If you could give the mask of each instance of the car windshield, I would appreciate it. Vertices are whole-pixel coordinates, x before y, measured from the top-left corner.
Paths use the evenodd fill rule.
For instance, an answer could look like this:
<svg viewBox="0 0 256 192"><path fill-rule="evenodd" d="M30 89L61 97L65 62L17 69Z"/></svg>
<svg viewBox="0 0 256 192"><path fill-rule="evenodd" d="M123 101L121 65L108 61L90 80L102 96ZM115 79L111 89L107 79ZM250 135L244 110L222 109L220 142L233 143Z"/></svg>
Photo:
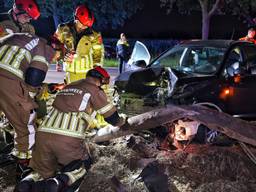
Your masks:
<svg viewBox="0 0 256 192"><path fill-rule="evenodd" d="M176 46L165 53L153 62L151 66L155 66L160 65L166 67L170 67L181 72L186 73L206 74L207 75L213 74L217 72L223 59L226 49L227 48L215 47L206 47L208 46L201 47L197 46L193 47L189 46Z"/></svg>

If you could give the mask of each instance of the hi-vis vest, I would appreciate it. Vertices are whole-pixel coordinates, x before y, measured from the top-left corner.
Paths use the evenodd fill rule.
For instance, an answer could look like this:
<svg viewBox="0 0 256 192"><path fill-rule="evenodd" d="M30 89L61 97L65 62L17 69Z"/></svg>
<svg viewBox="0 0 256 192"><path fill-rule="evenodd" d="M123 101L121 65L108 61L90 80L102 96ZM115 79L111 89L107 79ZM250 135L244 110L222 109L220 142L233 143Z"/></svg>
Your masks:
<svg viewBox="0 0 256 192"><path fill-rule="evenodd" d="M39 126L38 130L44 132L52 133L62 135L83 139L87 136L91 134L91 132L94 127L92 126L95 122L95 116L97 112L104 117L108 117L112 115L116 112L116 108L108 100L106 94L97 85L96 87L94 78L87 78L68 85L62 90L58 93L53 103L52 108L49 114L44 118L43 123Z"/></svg>
<svg viewBox="0 0 256 192"><path fill-rule="evenodd" d="M48 67L48 63L45 57L34 52L33 51L34 48L38 46L39 42L39 38L35 37L32 38L32 37L27 34L19 34L15 35L15 32L13 36L8 39L8 42L12 38L14 39L13 41L18 38L23 38L27 39L22 42L16 43L20 45L13 45L12 41L10 44L7 42L6 44L0 47L0 68L1 68L7 71L24 80L24 73L26 69L27 68L34 63L38 62L42 63ZM23 62L23 65L25 62L25 66L21 66ZM33 52L34 53L32 55L31 52Z"/></svg>
<svg viewBox="0 0 256 192"><path fill-rule="evenodd" d="M55 34L55 36L59 39L61 43L63 43L69 52L75 51L75 53L74 58L72 62L67 62L64 60L65 67L64 67L66 72L79 73L85 73L96 65L102 66L103 65L104 53L104 46L103 46L101 34L96 32L92 30L90 34L85 34L76 42L77 38L73 28L74 28L74 24L72 23L66 23L68 24L63 24L59 26Z"/></svg>
<svg viewBox="0 0 256 192"><path fill-rule="evenodd" d="M73 137L81 139L85 139L86 135L86 131L88 131L88 129L93 122L93 118L89 115L84 112L69 112L67 113L56 110L58 109L53 108L50 112L45 118L43 122L39 127L38 130L40 131L57 134Z"/></svg>

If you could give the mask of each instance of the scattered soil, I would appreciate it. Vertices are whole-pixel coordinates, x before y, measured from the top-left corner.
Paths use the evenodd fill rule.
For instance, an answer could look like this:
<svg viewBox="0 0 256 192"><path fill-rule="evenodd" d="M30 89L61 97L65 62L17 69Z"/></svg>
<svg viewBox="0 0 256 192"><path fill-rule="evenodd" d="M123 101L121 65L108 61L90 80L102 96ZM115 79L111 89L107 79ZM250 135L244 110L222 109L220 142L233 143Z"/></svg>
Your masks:
<svg viewBox="0 0 256 192"><path fill-rule="evenodd" d="M91 144L91 151L94 157L94 164L86 176L80 190L82 192L110 192L114 191L123 192L145 192L149 191L146 186L141 176L142 171L149 164L155 165L148 171L161 170L159 177L155 171L151 173L153 180L158 178L162 182L166 181L159 178L167 178L166 182L168 186L165 191L178 192L219 192L223 191L234 192L251 192L256 190L256 165L249 159L238 145L234 145L229 147L225 147L206 145L191 144L184 150L159 150L159 146L160 142L156 139L150 141L138 136L132 136L117 139L106 145L101 145ZM0 191L7 192L13 191L15 180L15 166L11 165L0 169ZM113 183L113 178L118 181L121 186L119 191ZM251 147L252 152L256 155L256 149Z"/></svg>

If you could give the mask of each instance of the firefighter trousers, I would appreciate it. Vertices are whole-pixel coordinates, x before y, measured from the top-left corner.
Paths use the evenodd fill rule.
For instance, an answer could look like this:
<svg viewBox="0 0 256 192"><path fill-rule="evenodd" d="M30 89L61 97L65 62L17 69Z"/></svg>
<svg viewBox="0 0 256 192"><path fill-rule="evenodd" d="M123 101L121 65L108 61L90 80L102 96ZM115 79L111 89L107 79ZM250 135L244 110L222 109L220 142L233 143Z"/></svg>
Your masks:
<svg viewBox="0 0 256 192"><path fill-rule="evenodd" d="M37 104L30 98L28 89L23 81L9 78L4 76L0 75L0 93L1 97L0 102L0 110L4 112L11 125L14 129L15 134L14 135L14 143L15 147L13 153L13 155L21 159L27 159L31 158L31 149L35 142L35 123L36 113L34 109L37 107Z"/></svg>

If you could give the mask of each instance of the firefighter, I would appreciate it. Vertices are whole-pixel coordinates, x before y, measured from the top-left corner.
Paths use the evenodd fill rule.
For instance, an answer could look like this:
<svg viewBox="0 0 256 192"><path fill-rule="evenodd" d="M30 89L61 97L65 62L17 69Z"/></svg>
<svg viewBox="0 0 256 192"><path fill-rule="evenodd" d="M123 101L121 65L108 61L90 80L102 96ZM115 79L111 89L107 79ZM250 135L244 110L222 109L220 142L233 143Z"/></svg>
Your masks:
<svg viewBox="0 0 256 192"><path fill-rule="evenodd" d="M85 5L81 5L76 8L74 16L74 21L62 24L59 25L54 35L54 36L62 45L62 51L60 59L64 60L64 69L66 72L66 83L70 83L77 80L85 78L86 72L91 69L95 66L103 66L104 48L102 40L101 34L93 30L92 26L94 22L94 16Z"/></svg>
<svg viewBox="0 0 256 192"><path fill-rule="evenodd" d="M36 114L37 105L34 100L34 98L40 89L40 87L45 78L46 73L48 69L48 65L54 53L53 49L47 45L47 42L39 37L28 34L16 34L6 40L0 47L0 93L1 97L0 104L0 111L4 112L7 118L14 129L14 149L11 154L17 159L17 179L22 176L26 168L31 157L31 149L34 144L35 126L34 121Z"/></svg>
<svg viewBox="0 0 256 192"><path fill-rule="evenodd" d="M119 72L120 74L126 70L126 65L129 59L130 55L129 48L129 44L124 33L121 33L120 36L120 38L117 43L116 48L116 53L119 60Z"/></svg>
<svg viewBox="0 0 256 192"><path fill-rule="evenodd" d="M30 23L31 19L36 20L40 16L40 12L38 7L35 1L33 0L15 0L14 3L13 8L6 14L1 14L0 21L0 37L7 35L10 33L16 33L20 32L25 33L35 34L35 30L34 28Z"/></svg>
<svg viewBox="0 0 256 192"><path fill-rule="evenodd" d="M248 31L247 35L246 36L239 39L239 40L252 42L253 43L255 44L256 43L255 36L256 32L254 28L250 28Z"/></svg>
<svg viewBox="0 0 256 192"><path fill-rule="evenodd" d="M121 126L125 124L125 118L120 117L114 106L107 101L107 97L101 86L109 83L109 79L110 77L106 70L99 66L98 66L88 71L86 79L74 82L68 85L58 93L55 99L51 110L39 127L36 137L36 142L35 147L33 150L33 156L30 165L35 172L32 173L16 186L16 191L29 191L38 187L43 191L77 191L86 173L84 162L84 160L88 158L88 152L84 143L86 134L89 130L93 119L92 115L94 110L102 114L107 122L113 125L113 127L103 128L98 131L100 137L101 136L118 130ZM57 166L62 165L60 170L58 173Z"/></svg>

